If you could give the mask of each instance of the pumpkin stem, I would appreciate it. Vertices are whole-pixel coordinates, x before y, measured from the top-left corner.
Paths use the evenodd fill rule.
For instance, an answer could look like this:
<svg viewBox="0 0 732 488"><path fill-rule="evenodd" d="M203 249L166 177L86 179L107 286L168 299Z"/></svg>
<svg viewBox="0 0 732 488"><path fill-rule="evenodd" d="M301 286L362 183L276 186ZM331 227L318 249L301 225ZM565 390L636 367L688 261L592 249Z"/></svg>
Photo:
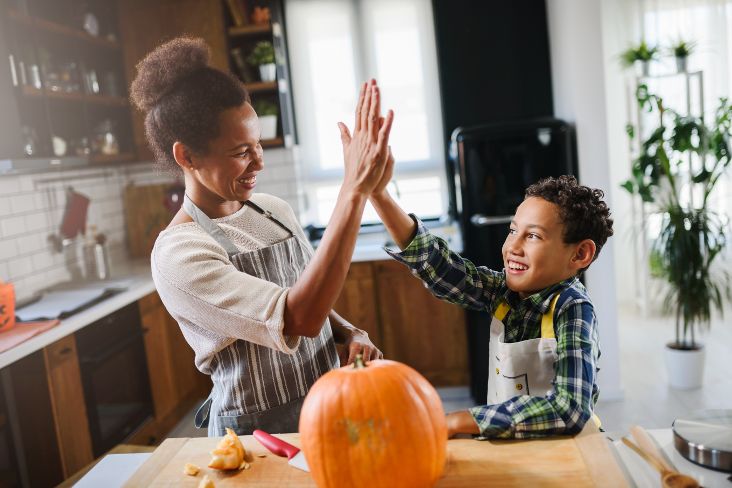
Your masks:
<svg viewBox="0 0 732 488"><path fill-rule="evenodd" d="M357 355L354 362L354 369L361 369L366 367L365 363L364 363L362 354L357 354Z"/></svg>

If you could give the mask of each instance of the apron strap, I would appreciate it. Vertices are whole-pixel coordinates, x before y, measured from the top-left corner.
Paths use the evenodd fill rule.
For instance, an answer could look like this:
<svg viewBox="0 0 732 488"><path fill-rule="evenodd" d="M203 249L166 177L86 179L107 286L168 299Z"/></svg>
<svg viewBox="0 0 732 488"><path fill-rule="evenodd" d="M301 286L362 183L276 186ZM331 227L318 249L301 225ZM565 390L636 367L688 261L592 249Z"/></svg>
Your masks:
<svg viewBox="0 0 732 488"><path fill-rule="evenodd" d="M510 309L509 305L504 301L501 301L495 311L494 316L497 320L502 322L509 311Z"/></svg>
<svg viewBox="0 0 732 488"><path fill-rule="evenodd" d="M183 208L199 226L200 226L225 249L230 259L234 255L240 252L233 242L226 236L222 229L191 201L187 194L184 194Z"/></svg>
<svg viewBox="0 0 732 488"><path fill-rule="evenodd" d="M556 304L561 293L556 293L552 299L551 304L548 310L543 314L541 322L541 338L555 338L553 319Z"/></svg>

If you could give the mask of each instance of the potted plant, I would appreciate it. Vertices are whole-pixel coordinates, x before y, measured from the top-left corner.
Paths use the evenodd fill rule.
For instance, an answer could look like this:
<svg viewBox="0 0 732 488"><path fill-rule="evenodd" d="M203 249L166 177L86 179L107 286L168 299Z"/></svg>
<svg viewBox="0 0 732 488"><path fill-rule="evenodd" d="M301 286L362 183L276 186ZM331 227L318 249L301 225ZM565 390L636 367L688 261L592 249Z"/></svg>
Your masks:
<svg viewBox="0 0 732 488"><path fill-rule="evenodd" d="M688 42L680 39L671 46L670 51L674 56L676 60L677 72L681 73L686 72L687 68L687 61L689 56L693 50L695 46L695 42Z"/></svg>
<svg viewBox="0 0 732 488"><path fill-rule="evenodd" d="M626 67L635 66L639 77L649 75L649 66L651 61L657 58L658 54L658 47L654 46L650 46L643 40L638 46L630 47L620 54L621 63Z"/></svg>
<svg viewBox="0 0 732 488"><path fill-rule="evenodd" d="M650 93L645 85L641 85L635 95L641 108L658 116L658 125L647 139L642 141L640 155L633 163L631 178L621 185L631 193L637 195L661 216L661 230L652 243L651 258L655 274L666 280L667 292L664 302L664 310L675 315L675 340L666 345L665 356L670 385L681 389L698 388L702 384L704 361L703 343L698 342L697 327L708 327L713 309L723 312L723 298L730 299L730 281L728 273L719 267L718 258L727 245L726 238L728 219L714 211L709 204L709 198L730 163L730 137L732 122L732 108L725 97L721 99L713 124L708 128L700 118L683 116L664 106L662 99ZM681 198L685 179L698 190L698 199ZM690 174L682 174L680 167L687 161L696 161ZM688 196L689 192L687 187L683 195Z"/></svg>
<svg viewBox="0 0 732 488"><path fill-rule="evenodd" d="M278 108L275 104L265 100L262 100L255 103L254 107L259 119L261 131L261 139L264 140L274 139L277 134L277 124Z"/></svg>
<svg viewBox="0 0 732 488"><path fill-rule="evenodd" d="M261 41L257 43L247 59L250 64L259 68L261 81L274 81L276 78L276 70L274 48L271 42L267 41Z"/></svg>

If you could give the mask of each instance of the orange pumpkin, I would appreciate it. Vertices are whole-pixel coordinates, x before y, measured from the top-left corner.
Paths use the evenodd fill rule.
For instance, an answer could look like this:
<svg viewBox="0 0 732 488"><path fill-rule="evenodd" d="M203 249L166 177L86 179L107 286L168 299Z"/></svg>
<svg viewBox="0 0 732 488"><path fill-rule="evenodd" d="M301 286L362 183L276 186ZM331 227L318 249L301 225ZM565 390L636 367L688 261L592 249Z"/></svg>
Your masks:
<svg viewBox="0 0 732 488"><path fill-rule="evenodd" d="M388 360L375 360L365 365L359 356L353 365L330 371L317 380L309 392L302 408L299 424L301 445L313 477L319 487L426 487L434 485L443 473L446 457L447 430L445 416L441 401L436 391L426 379L413 369L403 364Z"/></svg>
<svg viewBox="0 0 732 488"><path fill-rule="evenodd" d="M15 324L15 299L14 288L11 283L5 283L0 279L0 331L10 330Z"/></svg>

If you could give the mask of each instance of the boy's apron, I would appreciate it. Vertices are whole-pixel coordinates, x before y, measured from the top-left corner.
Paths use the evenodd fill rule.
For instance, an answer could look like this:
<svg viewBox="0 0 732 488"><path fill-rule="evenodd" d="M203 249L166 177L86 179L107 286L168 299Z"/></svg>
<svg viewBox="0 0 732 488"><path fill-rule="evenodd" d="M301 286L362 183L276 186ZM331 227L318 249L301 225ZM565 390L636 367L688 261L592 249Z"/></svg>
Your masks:
<svg viewBox="0 0 732 488"><path fill-rule="evenodd" d="M554 310L559 295L558 293L552 298L550 308L543 314L541 322L541 337L513 343L504 343L505 331L503 321L511 308L503 301L497 308L491 322L489 349L489 375L487 404L501 403L520 395L544 396L552 390L555 373L554 364L558 358L557 351L557 343L554 332L553 321Z"/></svg>
<svg viewBox="0 0 732 488"><path fill-rule="evenodd" d="M520 395L545 396L552 392L555 375L554 363L558 360L557 341L555 336L553 319L556 303L561 294L557 292L551 300L550 308L541 317L541 334L539 338L512 343L504 343L505 329L503 321L511 308L504 302L499 304L492 319L490 332L488 386L487 404L501 403ZM598 428L602 426L598 416L593 414L592 419Z"/></svg>
<svg viewBox="0 0 732 488"><path fill-rule="evenodd" d="M231 428L239 435L249 435L257 428L272 433L297 432L300 412L304 398L313 383L326 372L340 366L328 318L316 338L301 337L299 346L295 354L288 354L244 340L237 340L216 354L211 363L211 376L213 387L210 396L197 411L195 421L197 427L208 427L208 436L223 436L227 427ZM230 261L238 270L284 287L293 286L312 257L312 250L287 227L265 210L250 201L244 203L289 233L290 237L271 246L248 252L240 252L219 226L201 211L186 195L183 204L185 212L227 251Z"/></svg>

